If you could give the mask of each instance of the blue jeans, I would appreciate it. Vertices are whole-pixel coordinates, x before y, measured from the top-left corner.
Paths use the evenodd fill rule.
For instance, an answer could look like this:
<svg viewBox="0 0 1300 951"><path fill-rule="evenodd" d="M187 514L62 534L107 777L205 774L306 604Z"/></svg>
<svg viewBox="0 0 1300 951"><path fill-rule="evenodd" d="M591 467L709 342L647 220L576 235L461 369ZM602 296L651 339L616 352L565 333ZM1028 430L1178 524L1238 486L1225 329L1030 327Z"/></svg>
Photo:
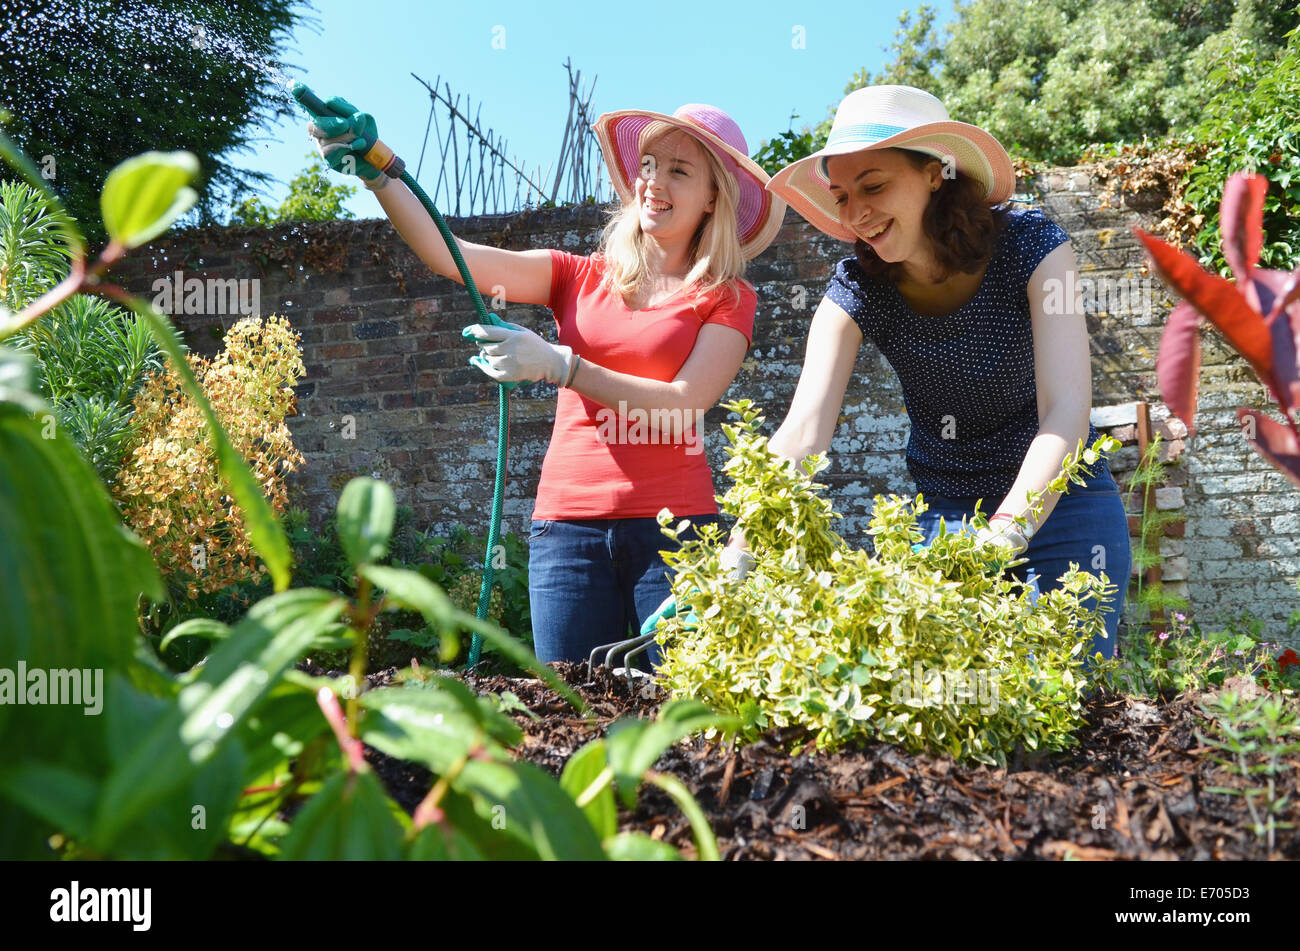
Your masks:
<svg viewBox="0 0 1300 951"><path fill-rule="evenodd" d="M1036 573L1039 590L1043 594L1060 587L1059 577L1067 571L1072 560L1080 569L1095 574L1104 571L1111 584L1119 588L1115 598L1106 602L1111 611L1103 615L1107 637L1094 637L1088 656L1098 652L1108 658L1116 655L1118 625L1122 614L1132 567L1132 555L1126 515L1118 489L1112 480L1084 486L1071 485L1032 539L1024 556L1028 562L1010 570L1020 581L1027 581L1030 569ZM962 516L972 516L978 499L926 497L929 509L918 517L918 526L925 535L924 544L929 545L938 534L940 518L944 519L950 532L958 529ZM990 504L986 498L980 509L990 515L1000 499ZM1096 598L1091 597L1082 602L1090 607L1095 606Z"/></svg>
<svg viewBox="0 0 1300 951"><path fill-rule="evenodd" d="M583 520L532 520L529 541L529 594L535 652L541 661L585 661L594 648L635 636L645 620L671 595L670 574L659 552L676 549L677 544L663 534L655 518ZM694 525L718 522L717 514L686 516L693 525L681 537L685 541L695 537ZM652 666L661 662L657 643L646 655Z"/></svg>

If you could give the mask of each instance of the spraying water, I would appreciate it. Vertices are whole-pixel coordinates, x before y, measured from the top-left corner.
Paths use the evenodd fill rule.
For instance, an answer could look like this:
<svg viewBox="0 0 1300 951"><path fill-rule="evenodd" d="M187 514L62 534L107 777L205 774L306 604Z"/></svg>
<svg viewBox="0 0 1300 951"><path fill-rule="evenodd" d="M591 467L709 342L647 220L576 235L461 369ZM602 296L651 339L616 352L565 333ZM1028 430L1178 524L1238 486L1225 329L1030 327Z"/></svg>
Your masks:
<svg viewBox="0 0 1300 951"><path fill-rule="evenodd" d="M193 4L112 0L0 0L0 104L13 118L4 129L32 157L53 186L82 209L94 208L104 172L116 162L149 149L188 149L201 155L214 209L239 186L266 183L263 173L243 171L215 157L250 150L259 130L295 109L277 50L302 17L293 10L294 0ZM168 119L183 109L191 120L183 133L177 134Z"/></svg>

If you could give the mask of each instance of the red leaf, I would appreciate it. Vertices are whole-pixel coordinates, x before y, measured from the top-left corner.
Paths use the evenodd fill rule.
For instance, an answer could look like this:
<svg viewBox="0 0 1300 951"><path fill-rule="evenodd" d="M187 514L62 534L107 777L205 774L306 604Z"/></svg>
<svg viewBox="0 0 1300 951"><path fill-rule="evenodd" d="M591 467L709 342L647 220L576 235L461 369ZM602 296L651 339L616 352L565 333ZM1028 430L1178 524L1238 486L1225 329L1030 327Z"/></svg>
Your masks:
<svg viewBox="0 0 1300 951"><path fill-rule="evenodd" d="M1300 442L1294 430L1255 410L1242 407L1237 410L1238 418L1251 445L1258 453L1296 485L1300 487ZM1249 431L1251 425L1254 429L1255 436L1251 439ZM1247 423L1249 417L1253 422Z"/></svg>
<svg viewBox="0 0 1300 951"><path fill-rule="evenodd" d="M1257 268L1253 272L1251 282L1261 306L1261 310L1269 315L1265 322L1273 342L1273 365L1280 403L1285 414L1290 416L1294 408L1300 405L1300 369L1297 365L1300 347L1300 304L1293 299L1300 296L1300 287L1295 274Z"/></svg>
<svg viewBox="0 0 1300 951"><path fill-rule="evenodd" d="M1221 332L1231 346L1249 362L1261 380L1276 394L1278 390L1273 373L1271 336L1260 314L1251 308L1236 285L1202 269L1195 258L1134 227L1133 231L1145 246L1159 274L1172 289L1195 307Z"/></svg>
<svg viewBox="0 0 1300 951"><path fill-rule="evenodd" d="M1162 399L1172 412L1186 424L1189 435L1193 435L1201 357L1199 333L1201 316L1190 303L1183 301L1174 307L1167 320L1160 344L1156 364L1157 380Z"/></svg>
<svg viewBox="0 0 1300 951"><path fill-rule="evenodd" d="M1261 293L1261 301L1270 300L1269 304L1261 307L1261 313L1266 314L1266 320L1272 319L1284 308L1288 308L1300 298L1300 266L1289 274L1271 270L1257 270L1253 273L1257 283L1265 283L1270 297ZM1292 314L1293 320L1295 315L1293 310Z"/></svg>
<svg viewBox="0 0 1300 951"><path fill-rule="evenodd" d="M1263 244L1262 222L1265 197L1268 189L1268 179L1260 175L1238 172L1230 176L1225 186L1220 208L1220 222L1223 252L1239 285L1245 285L1257 263Z"/></svg>

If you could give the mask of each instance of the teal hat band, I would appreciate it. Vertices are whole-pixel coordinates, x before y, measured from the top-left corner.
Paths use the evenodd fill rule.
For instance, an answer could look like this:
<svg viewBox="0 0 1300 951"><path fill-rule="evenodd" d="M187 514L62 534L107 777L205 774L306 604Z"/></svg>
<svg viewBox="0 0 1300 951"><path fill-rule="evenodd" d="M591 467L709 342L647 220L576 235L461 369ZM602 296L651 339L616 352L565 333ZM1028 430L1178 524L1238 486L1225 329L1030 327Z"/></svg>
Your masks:
<svg viewBox="0 0 1300 951"><path fill-rule="evenodd" d="M846 125L833 130L828 136L827 147L835 146L845 142L855 142L859 141L865 146L906 131L908 127L873 123Z"/></svg>
<svg viewBox="0 0 1300 951"><path fill-rule="evenodd" d="M835 129L830 133L824 148L830 148L849 143L859 145L864 148L902 132L907 131L908 127L874 123L844 125ZM823 155L816 164L817 172L824 181L829 181L826 165L828 156Z"/></svg>

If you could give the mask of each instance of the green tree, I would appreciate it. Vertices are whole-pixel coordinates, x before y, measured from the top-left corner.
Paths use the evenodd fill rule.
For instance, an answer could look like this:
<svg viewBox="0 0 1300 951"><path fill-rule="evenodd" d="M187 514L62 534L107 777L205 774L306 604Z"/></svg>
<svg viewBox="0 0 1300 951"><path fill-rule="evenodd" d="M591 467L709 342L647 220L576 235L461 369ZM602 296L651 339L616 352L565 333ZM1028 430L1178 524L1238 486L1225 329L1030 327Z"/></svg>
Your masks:
<svg viewBox="0 0 1300 951"><path fill-rule="evenodd" d="M308 157L315 160L290 181L289 194L276 210L254 196L246 199L234 208L230 217L230 225L262 226L295 221L322 221L353 218L354 214L343 205L357 190L355 186L337 183L328 175L328 168L317 152L309 152Z"/></svg>
<svg viewBox="0 0 1300 951"><path fill-rule="evenodd" d="M890 83L913 85L936 94L956 118L985 127L1014 154L1055 164L1071 164L1086 145L1187 133L1199 124L1220 83L1211 78L1216 66L1244 43L1264 62L1281 51L1286 33L1300 23L1300 10L1284 8L1268 0L1082 0L973 0L957 4L955 19L940 32L935 27L936 9L924 4L900 16L885 66L876 74L861 68L845 86L845 94L867 85ZM824 142L837 102L823 122L811 129L812 151Z"/></svg>
<svg viewBox="0 0 1300 951"><path fill-rule="evenodd" d="M194 216L198 223L215 223L214 212L271 180L266 172L238 170L228 161L233 152L250 149L256 130L296 111L293 102L273 79L286 66L278 52L299 23L315 21L302 11L313 9L305 0L88 0L19 0L7 3L0 24L0 101L10 117L3 131L31 156L93 241L103 240L97 197L109 170L124 158L149 149L187 149L198 156L205 174Z"/></svg>

